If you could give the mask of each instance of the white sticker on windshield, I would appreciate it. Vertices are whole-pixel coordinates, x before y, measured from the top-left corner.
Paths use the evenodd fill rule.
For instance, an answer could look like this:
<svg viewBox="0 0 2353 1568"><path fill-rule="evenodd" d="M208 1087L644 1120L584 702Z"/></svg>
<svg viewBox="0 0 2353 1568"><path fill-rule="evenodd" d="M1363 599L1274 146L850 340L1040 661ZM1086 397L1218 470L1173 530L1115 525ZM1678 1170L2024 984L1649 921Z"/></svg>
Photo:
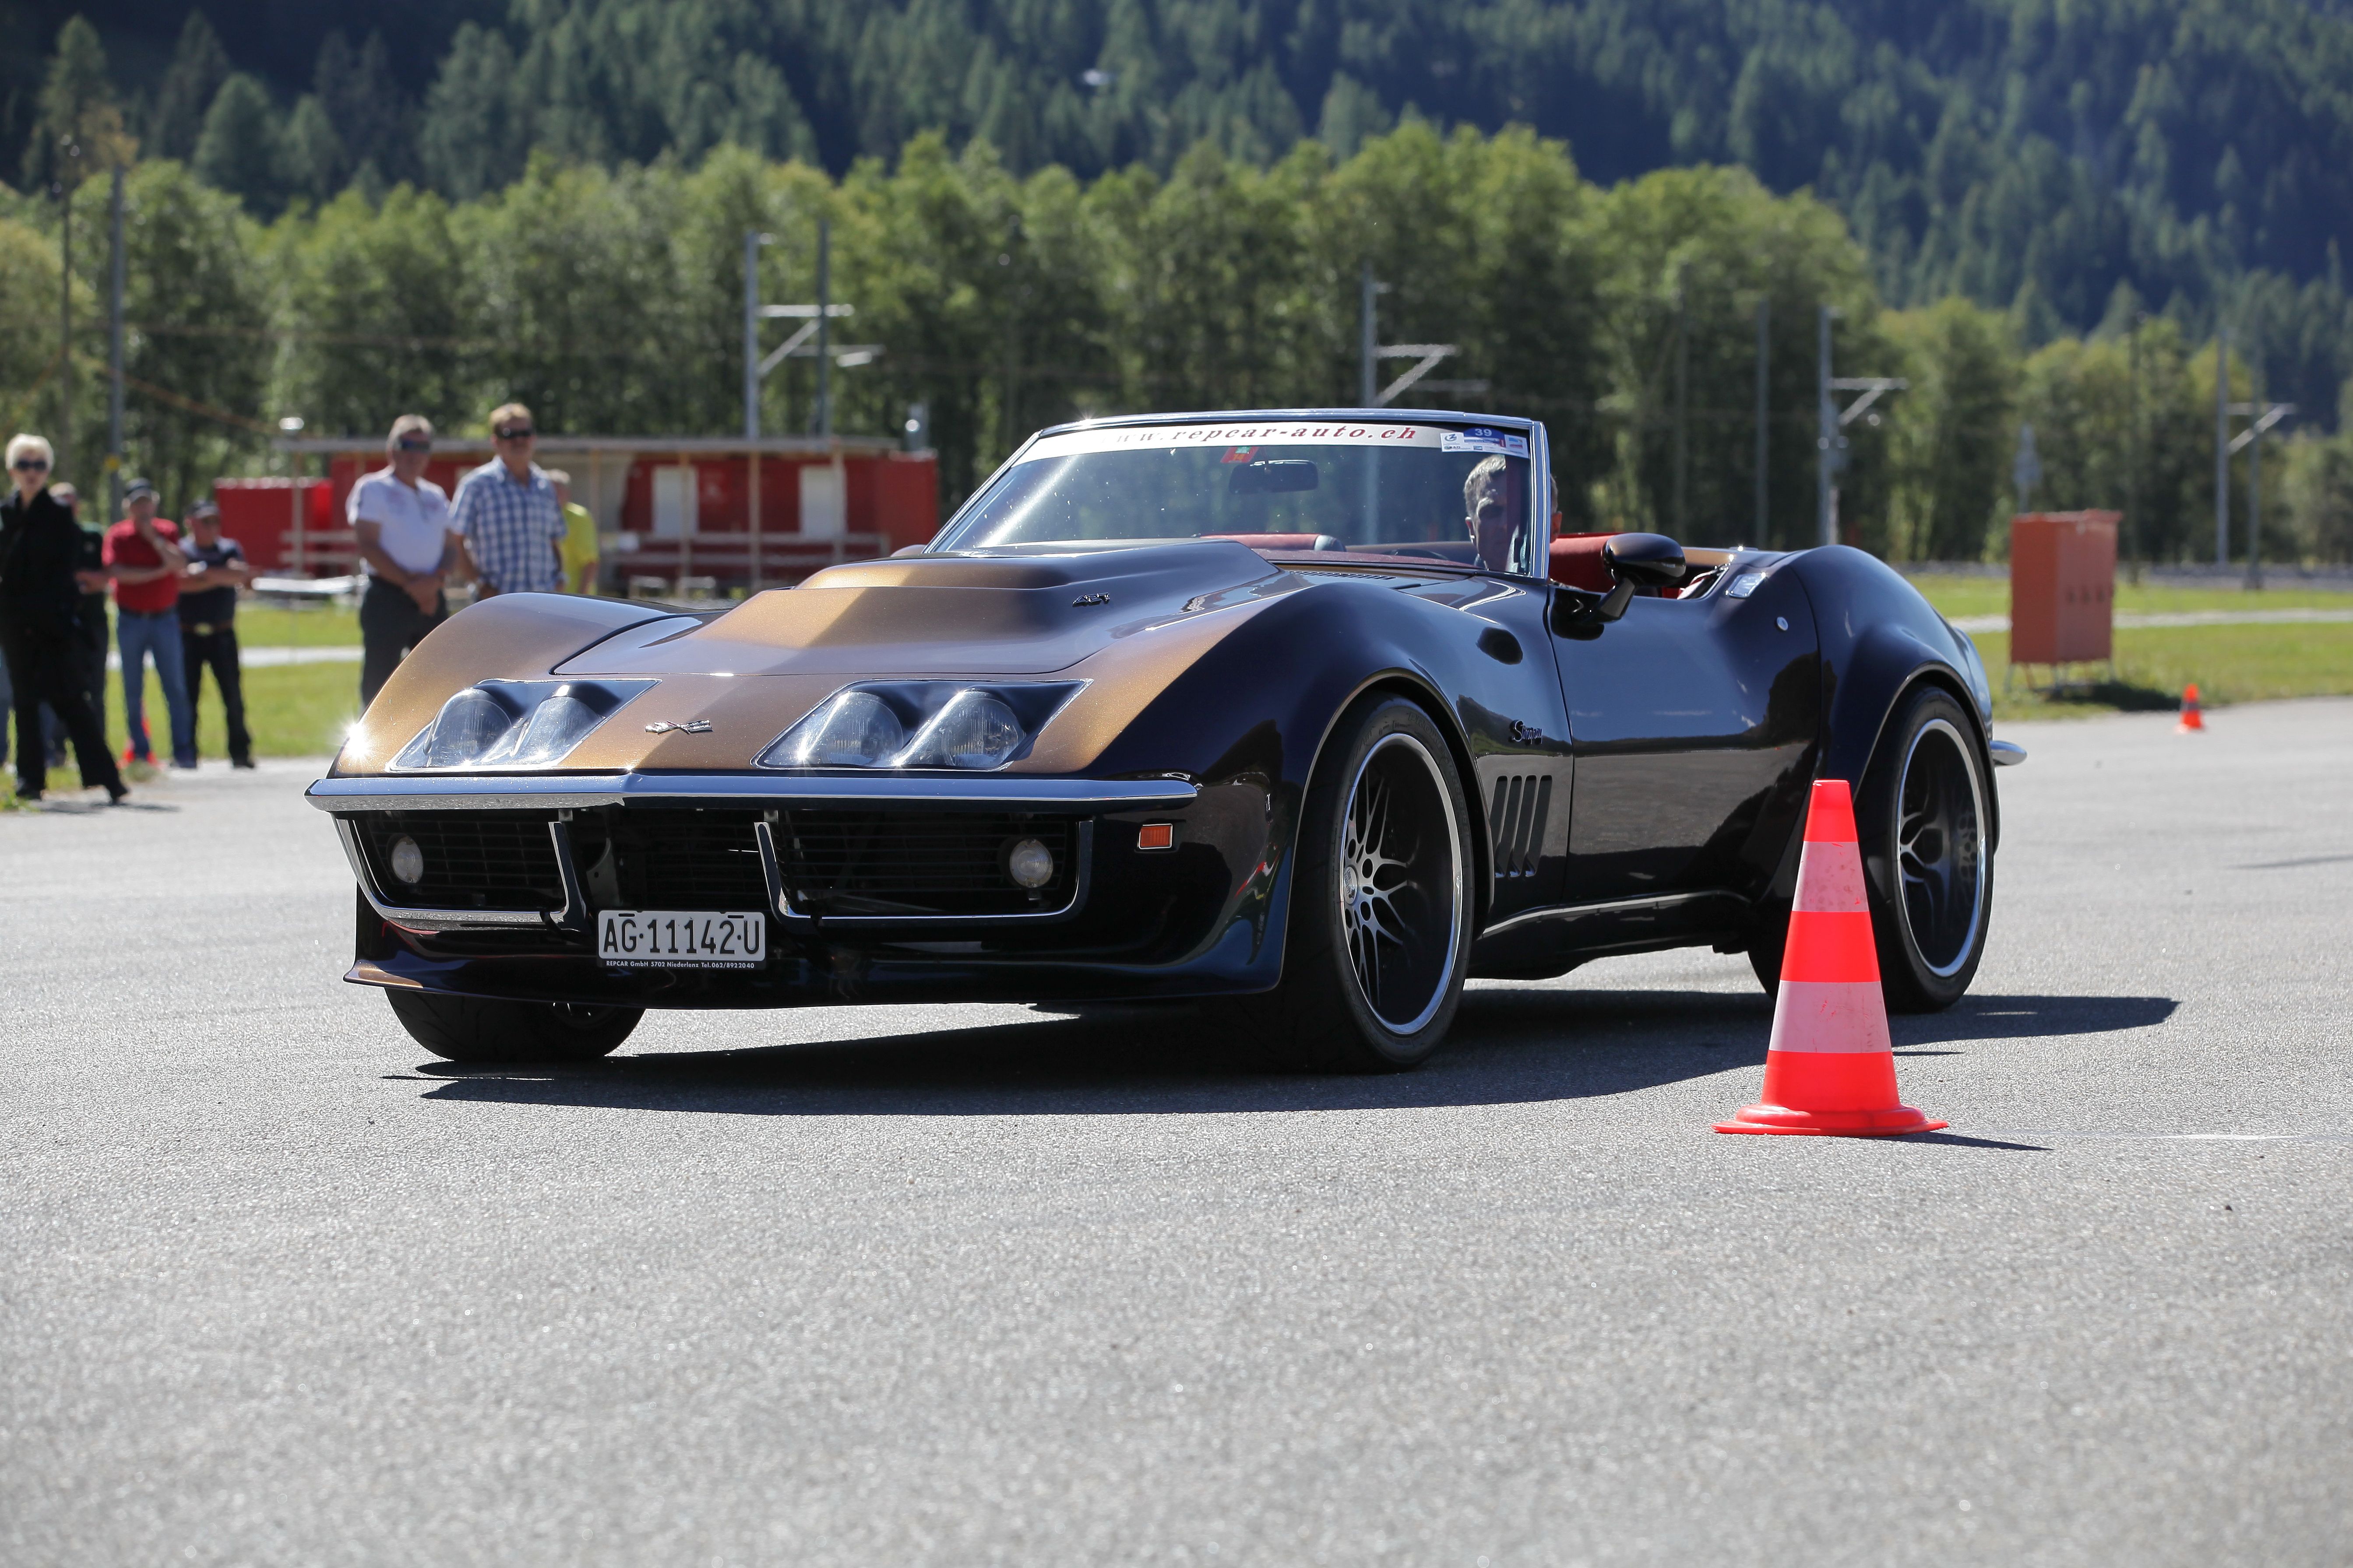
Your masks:
<svg viewBox="0 0 2353 1568"><path fill-rule="evenodd" d="M1441 433L1440 447L1443 452L1476 452L1525 458L1528 456L1528 444L1525 437L1489 427L1472 427L1465 430L1448 430Z"/></svg>
<svg viewBox="0 0 2353 1568"><path fill-rule="evenodd" d="M1107 451L1289 447L1324 445L1395 448L1440 448L1442 432L1437 427L1372 420L1323 421L1303 420L1210 423L1156 426L1116 426L1083 428L1039 437L1023 455L1024 463Z"/></svg>

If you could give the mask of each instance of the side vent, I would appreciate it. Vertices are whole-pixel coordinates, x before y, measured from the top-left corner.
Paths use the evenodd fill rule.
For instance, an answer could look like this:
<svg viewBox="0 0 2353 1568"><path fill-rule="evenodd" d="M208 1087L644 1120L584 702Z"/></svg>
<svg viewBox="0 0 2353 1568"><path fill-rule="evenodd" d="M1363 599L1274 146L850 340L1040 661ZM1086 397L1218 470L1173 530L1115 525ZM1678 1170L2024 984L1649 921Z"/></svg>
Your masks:
<svg viewBox="0 0 2353 1568"><path fill-rule="evenodd" d="M1553 782L1548 774L1504 777L1496 780L1490 818L1493 839L1493 872L1498 880L1535 875L1544 840Z"/></svg>

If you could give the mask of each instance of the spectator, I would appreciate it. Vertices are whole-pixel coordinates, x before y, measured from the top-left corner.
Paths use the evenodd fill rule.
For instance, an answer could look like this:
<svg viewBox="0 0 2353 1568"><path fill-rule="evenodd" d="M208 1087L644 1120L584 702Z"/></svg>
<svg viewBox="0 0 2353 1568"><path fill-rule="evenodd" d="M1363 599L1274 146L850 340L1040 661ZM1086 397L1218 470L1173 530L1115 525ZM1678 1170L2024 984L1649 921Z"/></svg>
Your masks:
<svg viewBox="0 0 2353 1568"><path fill-rule="evenodd" d="M562 591L565 580L560 552L566 528L552 482L533 460L536 432L530 409L512 402L495 410L490 421L497 456L462 477L451 507L452 527L464 541L484 596L503 593Z"/></svg>
<svg viewBox="0 0 2353 1568"><path fill-rule="evenodd" d="M406 654L448 617L445 584L463 572L463 552L451 527L449 500L438 485L422 477L430 459L434 431L422 416L407 415L396 419L387 439L387 467L363 476L351 491L346 508L369 582L359 613L364 651L360 682L363 705L370 703Z"/></svg>
<svg viewBox="0 0 2353 1568"><path fill-rule="evenodd" d="M44 747L27 743L37 732L40 703L47 701L67 723L85 788L102 784L116 803L128 793L109 752L74 645L79 595L93 580L76 572L79 546L73 519L48 491L47 478L54 457L46 439L21 434L8 443L5 455L14 492L0 506L0 649L9 672L19 743L16 752L20 798L39 799L47 783Z"/></svg>
<svg viewBox="0 0 2353 1568"><path fill-rule="evenodd" d="M76 564L81 581L96 585L82 593L79 599L78 645L88 689L103 731L106 712L106 665L111 633L107 607L108 598L103 572L103 531L79 521L78 491L72 484L60 480L50 485L51 494L76 521L82 543ZM49 765L53 768L65 764L68 729L53 709L43 703L42 717Z"/></svg>
<svg viewBox="0 0 2353 1568"><path fill-rule="evenodd" d="M594 596L598 593L597 577L600 557L597 526L592 512L571 500L571 479L567 471L549 468L545 473L554 489L566 531L560 549L565 591Z"/></svg>
<svg viewBox="0 0 2353 1568"><path fill-rule="evenodd" d="M199 712L204 671L209 667L224 704L227 748L233 768L249 769L254 766L242 702L240 657L234 622L238 590L250 581L251 572L237 542L222 534L218 507L206 499L191 505L186 520L190 538L183 547L191 561L182 580L177 607L192 721Z"/></svg>
<svg viewBox="0 0 2353 1568"><path fill-rule="evenodd" d="M196 764L194 728L176 610L179 584L187 563L175 523L157 516L157 494L151 482L134 478L124 488L127 516L106 531L103 560L113 583L129 754L132 763L152 763L153 754L143 712L146 663L151 656L164 693L171 729L173 766L192 770Z"/></svg>

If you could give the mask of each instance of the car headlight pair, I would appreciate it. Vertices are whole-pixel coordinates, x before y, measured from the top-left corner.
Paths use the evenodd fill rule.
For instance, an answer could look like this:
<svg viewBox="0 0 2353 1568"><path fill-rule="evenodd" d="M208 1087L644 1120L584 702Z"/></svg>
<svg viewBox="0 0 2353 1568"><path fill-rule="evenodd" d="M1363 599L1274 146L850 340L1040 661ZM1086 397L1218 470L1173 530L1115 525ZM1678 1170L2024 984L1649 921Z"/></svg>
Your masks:
<svg viewBox="0 0 2353 1568"><path fill-rule="evenodd" d="M1084 683L974 683L945 681L861 683L837 693L786 731L755 759L758 765L773 768L892 768L986 771L999 768L1025 753L1037 732Z"/></svg>
<svg viewBox="0 0 2353 1568"><path fill-rule="evenodd" d="M657 683L651 680L487 680L457 693L445 703L434 721L393 760L395 769L417 770L545 767L556 763L617 708Z"/></svg>

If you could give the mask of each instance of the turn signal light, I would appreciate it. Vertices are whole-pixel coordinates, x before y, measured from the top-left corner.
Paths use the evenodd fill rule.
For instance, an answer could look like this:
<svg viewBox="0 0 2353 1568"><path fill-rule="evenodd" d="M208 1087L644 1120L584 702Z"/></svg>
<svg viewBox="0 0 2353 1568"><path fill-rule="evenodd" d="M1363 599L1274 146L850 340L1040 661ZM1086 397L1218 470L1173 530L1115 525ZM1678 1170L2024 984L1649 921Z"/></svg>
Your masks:
<svg viewBox="0 0 2353 1568"><path fill-rule="evenodd" d="M1139 828L1138 849L1146 851L1172 849L1174 842L1174 823L1146 823Z"/></svg>

